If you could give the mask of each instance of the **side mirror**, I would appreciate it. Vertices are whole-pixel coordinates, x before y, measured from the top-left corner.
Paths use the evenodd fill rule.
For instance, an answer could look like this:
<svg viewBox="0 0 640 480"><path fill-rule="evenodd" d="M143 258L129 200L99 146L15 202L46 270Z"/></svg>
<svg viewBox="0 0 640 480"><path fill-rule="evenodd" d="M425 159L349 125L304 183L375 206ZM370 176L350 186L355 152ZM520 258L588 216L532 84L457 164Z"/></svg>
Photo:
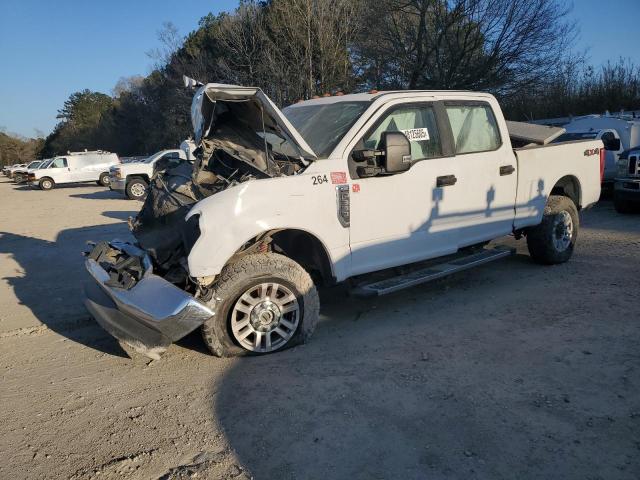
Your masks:
<svg viewBox="0 0 640 480"><path fill-rule="evenodd" d="M409 170L412 164L411 151L410 142L403 133L399 132L387 131L389 132L383 132L380 141L378 148L384 152L384 168L387 173L394 173L403 172Z"/></svg>
<svg viewBox="0 0 640 480"><path fill-rule="evenodd" d="M603 142L605 150L616 151L620 149L621 143L619 138L609 138L603 139Z"/></svg>

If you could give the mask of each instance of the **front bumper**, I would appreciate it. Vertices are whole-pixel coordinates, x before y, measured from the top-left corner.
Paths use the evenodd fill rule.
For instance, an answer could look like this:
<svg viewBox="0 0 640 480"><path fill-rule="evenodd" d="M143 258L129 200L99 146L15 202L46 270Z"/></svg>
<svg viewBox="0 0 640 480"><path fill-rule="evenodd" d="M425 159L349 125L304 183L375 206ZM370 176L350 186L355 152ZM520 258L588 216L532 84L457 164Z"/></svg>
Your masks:
<svg viewBox="0 0 640 480"><path fill-rule="evenodd" d="M110 269L113 265L88 257L85 263L87 269L93 280L85 286L85 306L89 312L104 329L118 339L145 353L150 350L156 352L164 350L173 342L178 340L197 328L214 315L211 309L184 291L152 272L151 262L145 252L133 245L119 242L111 242L110 247L128 256L135 256L141 258L145 269L141 279L129 289L115 287L108 284L112 277L105 268Z"/></svg>
<svg viewBox="0 0 640 480"><path fill-rule="evenodd" d="M619 198L631 201L640 201L640 179L636 178L616 178L614 188L615 195Z"/></svg>
<svg viewBox="0 0 640 480"><path fill-rule="evenodd" d="M125 179L117 178L113 176L110 176L110 186L112 190L120 191L124 192L126 188L126 181Z"/></svg>

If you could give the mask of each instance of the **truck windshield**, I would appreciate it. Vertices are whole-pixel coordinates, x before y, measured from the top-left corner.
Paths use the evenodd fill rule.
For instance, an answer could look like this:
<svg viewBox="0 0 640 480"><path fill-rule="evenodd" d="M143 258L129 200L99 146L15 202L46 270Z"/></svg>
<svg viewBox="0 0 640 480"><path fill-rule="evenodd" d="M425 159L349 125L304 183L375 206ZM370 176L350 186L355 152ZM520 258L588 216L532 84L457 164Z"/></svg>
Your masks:
<svg viewBox="0 0 640 480"><path fill-rule="evenodd" d="M283 109L283 113L292 124L300 133L319 158L326 158L340 141L346 133L371 103L367 101L351 102L340 102L302 106L293 105Z"/></svg>
<svg viewBox="0 0 640 480"><path fill-rule="evenodd" d="M573 141L595 139L598 132L566 132L555 139L552 143L557 143Z"/></svg>

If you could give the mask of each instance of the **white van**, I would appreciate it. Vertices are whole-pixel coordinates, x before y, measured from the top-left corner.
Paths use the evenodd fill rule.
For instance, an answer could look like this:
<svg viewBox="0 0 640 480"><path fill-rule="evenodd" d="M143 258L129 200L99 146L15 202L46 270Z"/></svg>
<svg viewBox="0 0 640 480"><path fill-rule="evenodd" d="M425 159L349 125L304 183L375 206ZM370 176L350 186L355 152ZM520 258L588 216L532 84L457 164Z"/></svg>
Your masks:
<svg viewBox="0 0 640 480"><path fill-rule="evenodd" d="M101 185L105 186L109 186L109 168L114 165L121 164L117 154L101 151L87 151L83 152L70 152L66 155L55 157L51 163L45 168L42 168L29 173L29 181L32 185L36 185L43 190L49 190L60 184L64 184L94 181Z"/></svg>

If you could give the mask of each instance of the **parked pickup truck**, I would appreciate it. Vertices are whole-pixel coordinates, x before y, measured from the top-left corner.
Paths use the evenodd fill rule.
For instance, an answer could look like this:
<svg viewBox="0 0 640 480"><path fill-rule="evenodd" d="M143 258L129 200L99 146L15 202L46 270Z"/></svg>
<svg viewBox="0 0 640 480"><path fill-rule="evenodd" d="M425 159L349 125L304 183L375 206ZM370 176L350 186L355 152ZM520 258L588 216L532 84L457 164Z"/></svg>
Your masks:
<svg viewBox="0 0 640 480"><path fill-rule="evenodd" d="M110 176L110 185L111 189L123 192L130 199L139 200L144 198L148 184L154 172L155 165L160 161L177 162L187 160L187 155L182 149L172 149L170 150L162 150L153 155L138 162L124 163L111 167L109 174Z"/></svg>
<svg viewBox="0 0 640 480"><path fill-rule="evenodd" d="M197 156L194 166L186 162L155 174L140 213L129 224L137 243L100 242L87 253L86 266L93 280L87 284L85 305L98 322L115 337L154 357L174 342L200 326L207 346L217 356L270 353L309 340L320 315L316 285L348 281L357 295L383 295L511 254L509 248L484 249L490 240L510 234L526 238L532 260L544 264L564 263L572 256L578 235L580 210L593 205L599 198L603 164L603 143L597 139L545 145L564 130L525 124L507 124L494 97L483 93L443 91L376 92L329 97L300 102L281 111L257 88L210 84L200 87L191 105Z"/></svg>
<svg viewBox="0 0 640 480"><path fill-rule="evenodd" d="M27 164L22 163L24 164L14 164L14 165L3 168L3 172L7 177L12 178L15 171L23 169L27 167Z"/></svg>
<svg viewBox="0 0 640 480"><path fill-rule="evenodd" d="M15 183L19 183L26 182L28 178L28 174L33 171L39 168L39 167L44 161L39 160L33 161L28 164L23 168L19 168L14 170L12 176Z"/></svg>
<svg viewBox="0 0 640 480"><path fill-rule="evenodd" d="M615 180L614 189L614 208L620 213L627 213L640 212L640 146L623 152L618 161L618 174Z"/></svg>

